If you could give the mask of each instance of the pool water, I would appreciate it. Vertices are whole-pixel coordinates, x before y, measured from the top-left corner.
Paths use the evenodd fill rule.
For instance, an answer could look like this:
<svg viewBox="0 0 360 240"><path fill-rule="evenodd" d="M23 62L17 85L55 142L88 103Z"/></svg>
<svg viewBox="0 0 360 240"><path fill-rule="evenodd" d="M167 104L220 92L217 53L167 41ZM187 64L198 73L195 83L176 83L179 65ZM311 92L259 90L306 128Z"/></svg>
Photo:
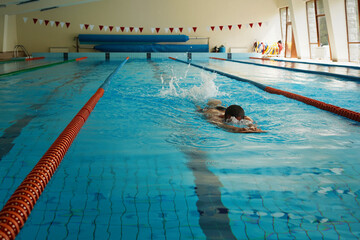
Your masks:
<svg viewBox="0 0 360 240"><path fill-rule="evenodd" d="M257 66L232 62L213 60L200 62L199 65L222 71L272 87L302 95L311 98L355 111L360 112L360 77L358 82L335 77L327 77L320 75L296 72Z"/></svg>
<svg viewBox="0 0 360 240"><path fill-rule="evenodd" d="M5 62L0 62L0 75L3 74L21 70L32 68L48 64L57 62L61 61L60 62L63 60L59 60L55 61L50 59L38 59L40 60L22 61L17 61L9 62L11 61Z"/></svg>
<svg viewBox="0 0 360 240"><path fill-rule="evenodd" d="M115 77L85 124L34 208L17 239L318 239L358 239L360 235L360 187L358 183L360 178L359 152L360 148L360 127L359 123L278 95L269 94L247 83L240 82L170 60L129 60ZM87 60L0 79L1 122L0 201L1 207L73 117L121 61L103 61ZM258 68L238 69L231 63L216 63L216 67L240 74L281 89L305 94L323 101L358 111L360 99L359 84L336 79L277 70L265 73ZM196 110L196 106L203 107L210 98L222 99L224 105L239 104L266 134L236 134L227 132L209 123ZM346 86L339 89L332 85L339 82ZM212 60L198 64L215 65ZM349 103L350 97L354 104Z"/></svg>

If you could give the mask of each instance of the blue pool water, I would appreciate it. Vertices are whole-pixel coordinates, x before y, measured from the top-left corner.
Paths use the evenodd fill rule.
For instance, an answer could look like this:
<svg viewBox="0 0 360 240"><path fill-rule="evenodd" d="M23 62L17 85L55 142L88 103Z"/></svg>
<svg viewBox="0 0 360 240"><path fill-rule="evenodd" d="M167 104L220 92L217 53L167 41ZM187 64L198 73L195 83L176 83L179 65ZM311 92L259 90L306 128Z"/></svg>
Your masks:
<svg viewBox="0 0 360 240"><path fill-rule="evenodd" d="M360 97L359 93L360 89L360 82L352 81L340 78L297 72L288 71L284 70L258 66L225 61L211 60L212 61L199 62L199 64L210 68L222 71L254 81L272 87L291 92L331 104L335 105L355 111L360 112Z"/></svg>
<svg viewBox="0 0 360 240"><path fill-rule="evenodd" d="M197 68L169 60L130 60L116 76L85 124L34 208L17 239L265 239L358 239L360 235L360 187L358 183L360 178L359 152L360 148L360 124L355 122L287 98L265 92L249 84L205 72ZM3 206L13 192L77 112L121 61L103 61L87 60L0 79L0 130L1 137L0 180L0 206ZM359 84L338 79L277 70L261 71L259 67L252 68L212 61L199 61L200 64L219 68L265 84L358 111L360 99ZM196 110L196 105L204 106L209 98L221 99L225 105L240 104L267 134L240 134L228 133L207 122Z"/></svg>

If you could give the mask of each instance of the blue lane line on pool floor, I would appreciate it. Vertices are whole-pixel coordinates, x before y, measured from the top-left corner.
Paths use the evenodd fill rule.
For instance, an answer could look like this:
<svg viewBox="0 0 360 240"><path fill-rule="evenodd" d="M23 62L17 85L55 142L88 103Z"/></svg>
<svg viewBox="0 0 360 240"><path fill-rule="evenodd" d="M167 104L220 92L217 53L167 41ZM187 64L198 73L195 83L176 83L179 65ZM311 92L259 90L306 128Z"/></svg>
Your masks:
<svg viewBox="0 0 360 240"><path fill-rule="evenodd" d="M267 67L273 68L280 69L297 72L307 73L321 75L329 76L334 77L341 78L353 81L360 82L360 77L353 76L349 75L345 75L333 73L318 71L311 70L307 70L295 68L290 68L278 66L269 65L265 64L251 62L247 61L237 60L224 59L220 58L213 58L211 57L210 59L220 60L246 64L254 65L258 66Z"/></svg>

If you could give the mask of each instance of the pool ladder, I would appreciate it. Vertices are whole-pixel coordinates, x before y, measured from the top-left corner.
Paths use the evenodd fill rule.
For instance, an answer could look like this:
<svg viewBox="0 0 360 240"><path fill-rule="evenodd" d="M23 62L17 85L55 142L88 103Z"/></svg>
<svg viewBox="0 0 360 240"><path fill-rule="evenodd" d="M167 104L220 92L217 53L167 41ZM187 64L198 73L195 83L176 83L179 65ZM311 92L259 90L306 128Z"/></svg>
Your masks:
<svg viewBox="0 0 360 240"><path fill-rule="evenodd" d="M23 51L25 54L27 59L28 57L29 59L30 55L26 49L23 45L16 45L14 48L14 58L20 57L19 56L19 50Z"/></svg>

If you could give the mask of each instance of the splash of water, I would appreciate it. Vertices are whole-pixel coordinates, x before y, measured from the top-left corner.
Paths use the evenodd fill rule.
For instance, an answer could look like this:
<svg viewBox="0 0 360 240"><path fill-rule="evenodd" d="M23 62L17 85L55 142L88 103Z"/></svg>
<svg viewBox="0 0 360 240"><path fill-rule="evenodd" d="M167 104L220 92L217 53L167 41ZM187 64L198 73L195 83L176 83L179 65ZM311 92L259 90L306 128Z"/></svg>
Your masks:
<svg viewBox="0 0 360 240"><path fill-rule="evenodd" d="M200 85L194 85L190 88L185 86L181 86L187 76L188 70L187 68L183 77L177 77L172 68L172 74L171 78L167 82L161 75L162 88L159 94L164 97L178 97L188 99L193 102L198 103L202 103L206 102L209 98L215 98L224 95L219 91L219 87L215 84L216 74L212 74L204 72L201 72L201 78Z"/></svg>

